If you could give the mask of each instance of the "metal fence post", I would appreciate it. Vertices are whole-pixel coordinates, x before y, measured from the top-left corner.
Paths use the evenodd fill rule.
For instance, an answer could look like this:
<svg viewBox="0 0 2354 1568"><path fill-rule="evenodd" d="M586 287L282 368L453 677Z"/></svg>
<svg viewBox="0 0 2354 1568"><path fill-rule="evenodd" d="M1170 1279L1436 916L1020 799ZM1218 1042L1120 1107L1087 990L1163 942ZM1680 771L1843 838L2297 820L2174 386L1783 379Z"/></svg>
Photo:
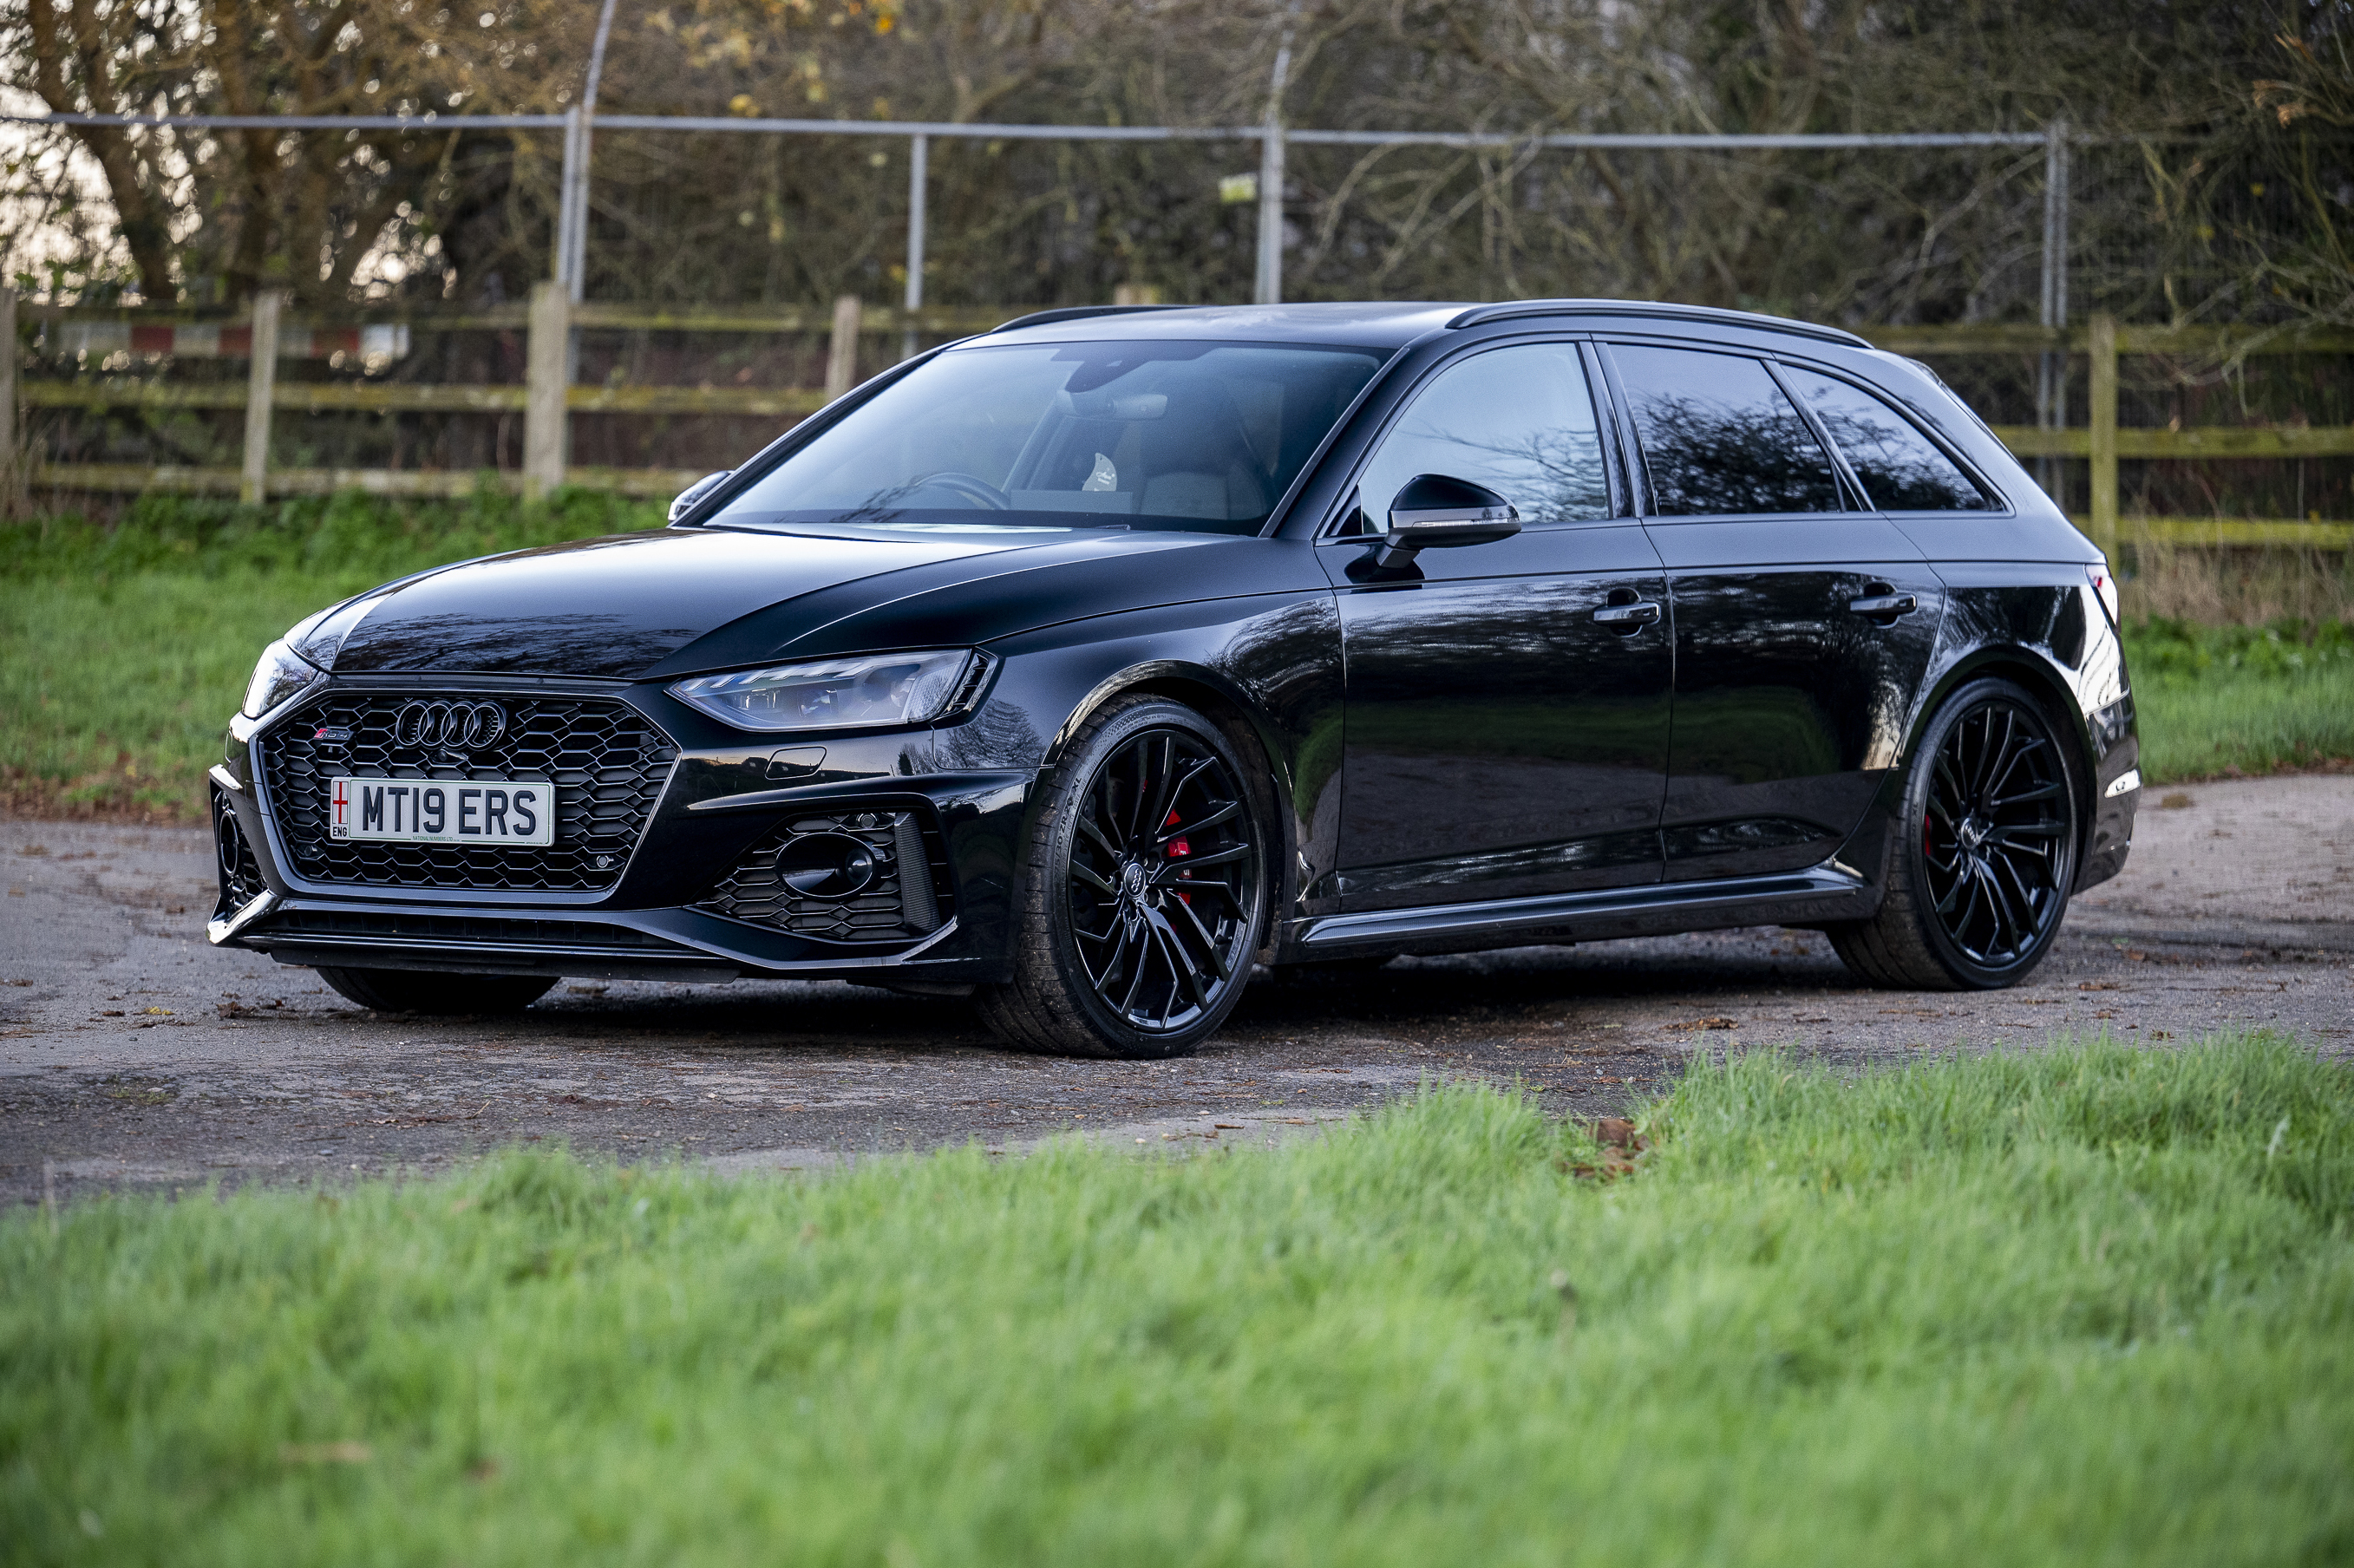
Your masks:
<svg viewBox="0 0 2354 1568"><path fill-rule="evenodd" d="M247 503L259 503L266 499L275 373L277 366L280 322L286 293L282 290L263 290L253 296L240 500Z"/></svg>
<svg viewBox="0 0 2354 1568"><path fill-rule="evenodd" d="M2040 323L2047 328L2064 328L2067 318L2067 262L2071 173L2066 121L2053 121L2047 128ZM2039 428L2055 429L2066 427L2066 355L2064 347L2046 350L2040 358L2037 389L2037 421ZM2039 480L2056 503L2066 509L2062 493L2061 460L2048 456L2039 460Z"/></svg>
<svg viewBox="0 0 2354 1568"><path fill-rule="evenodd" d="M920 134L911 137L909 217L904 306L908 317L902 334L901 359L912 357L917 349L915 315L923 304L923 273L926 241L928 160L928 136Z"/></svg>
<svg viewBox="0 0 2354 1568"><path fill-rule="evenodd" d="M535 285L530 301L526 358L526 381L524 466L524 489L526 499L543 499L564 482L567 459L567 397L568 376L570 302L566 284L550 281Z"/></svg>
<svg viewBox="0 0 2354 1568"><path fill-rule="evenodd" d="M1258 179L1258 208L1255 303L1278 304L1282 298L1282 261L1283 192L1286 154L1283 126L1270 115L1262 138L1262 158Z"/></svg>
<svg viewBox="0 0 2354 1568"><path fill-rule="evenodd" d="M20 488L18 469L19 449L16 411L16 385L18 366L16 331L16 295L13 288L0 286L0 485L5 485L7 498L13 498Z"/></svg>
<svg viewBox="0 0 2354 1568"><path fill-rule="evenodd" d="M863 313L862 301L854 294L839 295L834 305L824 392L828 403L846 394L856 382L857 341Z"/></svg>
<svg viewBox="0 0 2354 1568"><path fill-rule="evenodd" d="M2119 524L2117 322L2113 315L2102 312L2092 316L2089 346L2090 499L2091 532L2094 542L2115 561Z"/></svg>

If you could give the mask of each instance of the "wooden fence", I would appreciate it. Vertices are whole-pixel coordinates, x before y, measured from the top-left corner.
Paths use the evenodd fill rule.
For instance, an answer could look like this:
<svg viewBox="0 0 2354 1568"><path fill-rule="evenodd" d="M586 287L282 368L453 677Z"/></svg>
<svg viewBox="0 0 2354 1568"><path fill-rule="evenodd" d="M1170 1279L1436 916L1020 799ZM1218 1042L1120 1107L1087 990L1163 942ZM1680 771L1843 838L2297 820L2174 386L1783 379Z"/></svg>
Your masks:
<svg viewBox="0 0 2354 1568"><path fill-rule="evenodd" d="M699 476L697 470L574 468L566 460L568 415L578 412L750 416L789 420L816 410L854 385L861 338L896 338L903 355L918 336L949 337L985 331L1021 312L1008 307L874 308L846 296L828 313L786 310L681 311L623 305L571 303L555 285L539 285L526 306L415 317L418 328L525 332L526 381L508 386L278 382L281 296L260 295L252 314L246 385L18 381L15 354L0 355L0 471L15 466L18 408L245 408L245 461L239 469L34 462L24 476L37 487L92 491L164 490L239 494L249 500L352 487L380 493L445 496L470 493L481 479L470 471L273 468L268 461L270 417L275 410L524 414L523 469L492 480L536 496L566 482L641 496L666 497ZM2120 459L2241 460L2354 456L2354 427L2119 428L2117 365L2121 355L2170 355L2214 362L2237 355L2354 354L2354 332L2126 326L2101 315L2081 328L1979 325L1865 329L1877 346L1915 357L2059 353L2089 358L2088 422L2073 428L1997 427L1996 433L2018 456L2087 459L2091 470L2089 509L2078 521L2112 552L2121 537L2235 546L2293 545L2339 550L2354 547L2354 523L2284 519L2142 518L2119 515ZM822 389L569 385L571 334L581 327L701 333L829 334L826 384ZM164 313L73 312L73 320L134 319L149 328L198 323ZM0 290L0 342L16 343L15 298Z"/></svg>

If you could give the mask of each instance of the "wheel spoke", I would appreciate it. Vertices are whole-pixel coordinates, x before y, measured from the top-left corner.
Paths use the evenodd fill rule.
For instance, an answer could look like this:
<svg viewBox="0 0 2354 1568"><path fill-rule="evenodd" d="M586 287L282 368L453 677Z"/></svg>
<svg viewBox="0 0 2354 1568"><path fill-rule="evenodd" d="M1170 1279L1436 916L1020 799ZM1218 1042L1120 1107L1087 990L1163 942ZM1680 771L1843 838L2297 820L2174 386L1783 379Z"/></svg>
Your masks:
<svg viewBox="0 0 2354 1568"><path fill-rule="evenodd" d="M1137 992L1142 982L1148 965L1146 961L1149 955L1149 928L1139 923L1134 928L1135 937L1133 967L1129 986L1119 1006L1119 1012L1124 1016L1131 1016Z"/></svg>
<svg viewBox="0 0 2354 1568"><path fill-rule="evenodd" d="M1119 858L1119 851L1099 827L1086 815L1081 815L1076 823L1078 831L1085 834L1107 855L1116 863Z"/></svg>
<svg viewBox="0 0 2354 1568"><path fill-rule="evenodd" d="M1945 747L1941 749L1935 760L1934 771L1936 781L1945 786L1945 793L1957 805L1968 793L1954 771L1953 762ZM1933 790L1931 795L1935 799L1936 791Z"/></svg>
<svg viewBox="0 0 2354 1568"><path fill-rule="evenodd" d="M1986 885L1989 906L1995 919L1992 951L2017 951L2022 944L2020 938L2025 928L2011 903L2009 895L1991 865L1981 862L1977 874Z"/></svg>
<svg viewBox="0 0 2354 1568"><path fill-rule="evenodd" d="M1180 980L1197 1008L1206 1007L1209 1001L1199 976L1182 951L1182 945L1173 926L1162 912L1155 911L1151 916L1151 927L1155 940L1175 977Z"/></svg>
<svg viewBox="0 0 2354 1568"><path fill-rule="evenodd" d="M2064 834L2065 829L2062 824L2047 821L2041 821L2036 822L2009 826L1999 826L1990 831L1984 842L1989 846L2009 845L2025 839L2056 840Z"/></svg>
<svg viewBox="0 0 2354 1568"><path fill-rule="evenodd" d="M1240 802L1230 800L1212 811L1190 821L1156 832L1155 844L1164 844L1182 836L1204 832L1235 817L1242 809Z"/></svg>
<svg viewBox="0 0 2354 1568"><path fill-rule="evenodd" d="M1074 878L1084 882L1108 896L1118 897L1118 889L1114 885L1075 859L1070 865L1071 874Z"/></svg>
<svg viewBox="0 0 2354 1568"><path fill-rule="evenodd" d="M2062 787L2056 781L2048 781L2033 787L2021 793L1988 801L1988 809L1998 810L2019 805L2058 797L2062 793Z"/></svg>
<svg viewBox="0 0 2354 1568"><path fill-rule="evenodd" d="M1175 736L1165 733L1158 736L1161 754L1157 769L1149 766L1150 736L1140 747L1140 774L1139 813L1128 834L1131 842L1150 836L1167 814L1170 796L1173 793ZM1158 775L1149 789L1145 784Z"/></svg>
<svg viewBox="0 0 2354 1568"><path fill-rule="evenodd" d="M1223 982L1231 979L1231 972L1218 944L1188 903L1180 900L1175 903L1199 940L1202 951L1206 957L1218 980Z"/></svg>
<svg viewBox="0 0 2354 1568"><path fill-rule="evenodd" d="M1164 883L1173 880L1176 873L1182 870L1197 871L1242 860L1252 853L1252 845L1246 842L1226 847L1209 853L1166 863L1158 879Z"/></svg>

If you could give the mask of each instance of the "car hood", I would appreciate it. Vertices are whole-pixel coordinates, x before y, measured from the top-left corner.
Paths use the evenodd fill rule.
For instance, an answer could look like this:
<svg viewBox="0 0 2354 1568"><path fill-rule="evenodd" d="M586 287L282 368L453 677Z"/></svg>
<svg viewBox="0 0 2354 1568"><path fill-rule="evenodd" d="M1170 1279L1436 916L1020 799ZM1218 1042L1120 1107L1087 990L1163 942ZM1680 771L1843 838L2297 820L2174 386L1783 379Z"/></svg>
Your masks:
<svg viewBox="0 0 2354 1568"><path fill-rule="evenodd" d="M1034 540L913 535L903 540L691 530L664 530L590 539L461 563L386 586L298 630L293 641L317 658L331 649L336 673L444 673L628 677L645 672L716 628L820 591L869 579L1037 547Z"/></svg>
<svg viewBox="0 0 2354 1568"><path fill-rule="evenodd" d="M1307 547L1249 536L1101 530L1017 535L824 533L683 529L603 537L462 563L390 584L302 623L288 639L307 657L340 673L430 673L662 679L767 662L875 650L981 643L1043 625L1159 605L1257 594L1329 590Z"/></svg>

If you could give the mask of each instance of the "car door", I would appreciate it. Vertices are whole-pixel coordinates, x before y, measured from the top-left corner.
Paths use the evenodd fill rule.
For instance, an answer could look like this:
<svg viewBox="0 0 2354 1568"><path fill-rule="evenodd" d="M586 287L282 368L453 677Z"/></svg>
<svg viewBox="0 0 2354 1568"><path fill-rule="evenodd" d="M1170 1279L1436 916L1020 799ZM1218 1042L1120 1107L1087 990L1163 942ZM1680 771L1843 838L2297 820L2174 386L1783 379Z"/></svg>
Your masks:
<svg viewBox="0 0 2354 1568"><path fill-rule="evenodd" d="M1339 597L1346 671L1342 800L1338 863L1343 908L1363 910L1657 882L1660 872L1656 831L1667 758L1670 671L1661 564L1639 524L1616 503L1605 463L1616 458L1580 344L1561 341L1512 344L1475 352L1445 366L1414 393L1363 461L1345 531L1319 547ZM1422 551L1411 566L1375 571L1369 535L1381 533L1391 498L1421 473L1462 479L1504 494L1521 514L1521 534L1485 545Z"/></svg>
<svg viewBox="0 0 2354 1568"><path fill-rule="evenodd" d="M1641 455L1646 526L1667 568L1675 640L1674 716L1660 835L1668 881L1769 874L1812 865L1829 856L1859 823L1902 747L1906 715L1929 659L1945 598L1940 583L1909 537L1855 493L1764 355L1655 343L1614 343L1606 350Z"/></svg>

